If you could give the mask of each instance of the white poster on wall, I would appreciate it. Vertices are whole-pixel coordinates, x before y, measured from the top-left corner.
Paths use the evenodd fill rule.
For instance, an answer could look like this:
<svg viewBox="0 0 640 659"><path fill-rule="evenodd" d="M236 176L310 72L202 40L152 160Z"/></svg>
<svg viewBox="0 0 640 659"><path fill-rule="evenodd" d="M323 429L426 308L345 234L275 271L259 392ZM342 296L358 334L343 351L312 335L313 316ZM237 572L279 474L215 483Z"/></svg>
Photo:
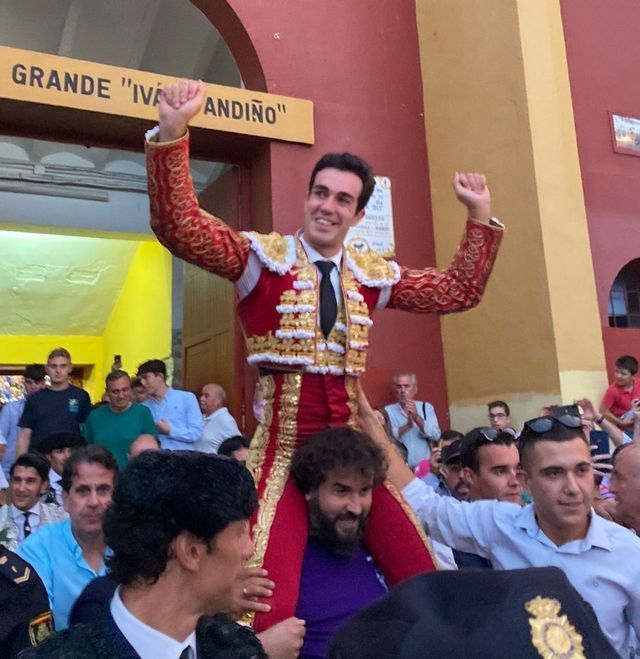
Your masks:
<svg viewBox="0 0 640 659"><path fill-rule="evenodd" d="M373 193L366 207L364 216L357 226L351 229L347 235L346 244L352 248L364 252L373 250L388 258L395 257L395 247L391 190L391 181L388 177L375 176L376 184Z"/></svg>

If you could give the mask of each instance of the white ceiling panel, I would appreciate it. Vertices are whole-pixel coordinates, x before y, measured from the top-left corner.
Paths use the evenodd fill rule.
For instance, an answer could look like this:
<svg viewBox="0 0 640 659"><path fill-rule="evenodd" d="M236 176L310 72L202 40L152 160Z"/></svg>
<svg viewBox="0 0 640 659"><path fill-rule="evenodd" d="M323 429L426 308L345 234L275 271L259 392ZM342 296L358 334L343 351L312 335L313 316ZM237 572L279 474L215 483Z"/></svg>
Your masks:
<svg viewBox="0 0 640 659"><path fill-rule="evenodd" d="M188 0L0 0L0 44L8 46L175 76L200 78L208 82L242 87L241 77L234 59L218 32L198 9ZM109 222L110 204L115 203L112 210L115 216L122 212L123 204L133 213L135 209L143 209L141 217L128 217L127 225L136 231L148 225L146 205L141 206L137 197L144 188L144 155L76 145L65 145L22 137L0 137L0 195L5 201L0 207L0 222L25 222L43 225L68 221L69 227L78 228L82 218L73 207L75 190L85 204L99 201L100 211L85 221L87 229L104 228ZM202 161L194 164L194 178L199 189L216 177L221 169L214 163ZM57 194L50 204L58 212L43 216L43 199L51 189ZM60 212L60 203L69 205L69 213ZM92 182L96 185L96 195L90 193ZM121 223L114 217L114 224L121 230ZM126 197L133 194L130 204L126 205ZM123 175L132 177L129 183L123 180Z"/></svg>

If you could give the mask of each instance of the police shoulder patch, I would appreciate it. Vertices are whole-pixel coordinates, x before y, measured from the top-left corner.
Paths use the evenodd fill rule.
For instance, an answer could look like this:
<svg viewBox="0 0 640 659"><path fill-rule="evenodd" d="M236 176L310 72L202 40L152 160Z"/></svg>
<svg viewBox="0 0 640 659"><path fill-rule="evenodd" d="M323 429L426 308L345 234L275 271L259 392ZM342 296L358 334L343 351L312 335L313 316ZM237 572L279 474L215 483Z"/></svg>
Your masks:
<svg viewBox="0 0 640 659"><path fill-rule="evenodd" d="M28 629L30 642L33 647L40 645L45 640L52 635L54 631L52 614L50 610L33 618L29 622Z"/></svg>
<svg viewBox="0 0 640 659"><path fill-rule="evenodd" d="M10 580L16 585L27 584L32 577L33 571L29 564L14 553L0 546L0 576Z"/></svg>

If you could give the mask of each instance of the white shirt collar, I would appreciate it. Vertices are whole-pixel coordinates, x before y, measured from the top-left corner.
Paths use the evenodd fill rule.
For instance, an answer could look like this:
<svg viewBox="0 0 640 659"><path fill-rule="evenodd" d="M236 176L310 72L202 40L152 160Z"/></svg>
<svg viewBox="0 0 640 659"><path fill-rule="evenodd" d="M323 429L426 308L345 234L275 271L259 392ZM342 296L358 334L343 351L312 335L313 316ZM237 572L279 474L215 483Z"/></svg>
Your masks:
<svg viewBox="0 0 640 659"><path fill-rule="evenodd" d="M127 640L142 659L178 659L185 648L190 647L192 659L197 659L195 629L182 643L149 626L137 619L126 607L122 601L119 587L114 594L110 606L110 611L115 623Z"/></svg>
<svg viewBox="0 0 640 659"><path fill-rule="evenodd" d="M607 534L606 529L601 522L602 520L592 509L590 515L589 527L584 538L569 542L559 547L551 540L544 533L540 528L535 517L535 503L523 507L517 519L516 524L526 532L529 536L537 539L559 551L565 551L565 553L581 553L587 551L594 546L607 550L611 550L611 542Z"/></svg>
<svg viewBox="0 0 640 659"><path fill-rule="evenodd" d="M213 418L217 415L221 413L225 410L226 410L226 407L222 407L220 408L219 408L209 415L203 415L203 421L206 422L210 421Z"/></svg>
<svg viewBox="0 0 640 659"><path fill-rule="evenodd" d="M62 476L61 476L55 472L53 468L50 468L48 476L49 476L49 482L51 486L55 486L56 485L62 480Z"/></svg>
<svg viewBox="0 0 640 659"><path fill-rule="evenodd" d="M16 521L20 520L21 524L24 520L24 511L19 510L14 504L11 504L11 509L13 520ZM28 512L35 516L40 517L40 513L39 502L37 502ZM30 518L33 520L33 517Z"/></svg>
<svg viewBox="0 0 640 659"><path fill-rule="evenodd" d="M302 233L299 238L304 248L310 262L314 263L321 260L324 261L328 260L333 262L336 266L338 272L340 272L342 260L343 250L341 249L339 253L330 258L327 258L322 255L316 250L304 239L304 235Z"/></svg>

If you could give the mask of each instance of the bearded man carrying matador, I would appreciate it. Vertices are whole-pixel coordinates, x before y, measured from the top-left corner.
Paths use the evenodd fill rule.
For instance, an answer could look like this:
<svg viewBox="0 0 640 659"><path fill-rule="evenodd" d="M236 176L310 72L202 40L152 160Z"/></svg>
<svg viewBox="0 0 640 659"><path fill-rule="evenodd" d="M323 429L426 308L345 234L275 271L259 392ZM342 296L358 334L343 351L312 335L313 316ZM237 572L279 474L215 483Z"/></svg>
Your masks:
<svg viewBox="0 0 640 659"><path fill-rule="evenodd" d="M190 177L188 123L200 110L204 97L203 82L185 81L165 89L159 105L159 131L146 140L152 227L161 243L178 257L234 282L238 300L238 311L246 338L248 361L258 367L266 403L264 415L253 438L248 463L258 489L260 505L253 523L254 564L266 567L277 586L269 612L256 615L255 626L258 631L295 614L300 574L307 538L307 504L288 476L290 463L295 448L320 429L356 423L356 382L364 372L372 312L385 307L424 313L447 313L472 308L481 298L502 237L502 225L490 217L490 194L482 174L457 174L453 183L457 197L469 212L465 235L448 269L405 269L373 252L358 253L343 244L348 230L359 222L375 184L369 165L351 154L328 154L314 167L304 207L304 227L294 236L237 232L199 207ZM399 493L387 484L376 489L365 539L366 547L391 586L406 578L436 568L429 542ZM398 559L397 547L402 547L402 560Z"/></svg>

